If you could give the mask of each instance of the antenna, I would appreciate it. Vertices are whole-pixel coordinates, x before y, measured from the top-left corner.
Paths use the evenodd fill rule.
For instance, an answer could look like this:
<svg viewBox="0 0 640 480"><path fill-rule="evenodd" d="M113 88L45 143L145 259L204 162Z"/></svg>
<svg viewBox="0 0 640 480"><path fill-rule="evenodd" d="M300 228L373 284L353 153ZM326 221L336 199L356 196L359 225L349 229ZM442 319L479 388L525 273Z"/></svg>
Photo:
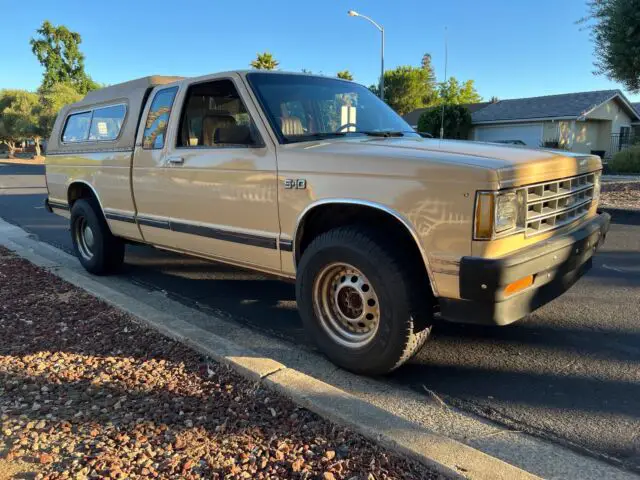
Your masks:
<svg viewBox="0 0 640 480"><path fill-rule="evenodd" d="M444 87L446 87L447 78L448 56L448 42L447 27L445 26L444 38L445 42L445 57L444 80ZM441 118L440 139L442 140L444 136L444 118L445 104L443 100L441 114Z"/></svg>

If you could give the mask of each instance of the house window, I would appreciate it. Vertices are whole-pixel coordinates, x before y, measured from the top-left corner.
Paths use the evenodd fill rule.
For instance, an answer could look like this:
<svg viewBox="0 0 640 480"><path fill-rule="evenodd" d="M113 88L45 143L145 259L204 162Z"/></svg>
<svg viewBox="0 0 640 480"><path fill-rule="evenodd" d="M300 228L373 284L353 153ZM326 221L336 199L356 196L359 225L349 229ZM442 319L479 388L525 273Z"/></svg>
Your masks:
<svg viewBox="0 0 640 480"><path fill-rule="evenodd" d="M173 103L178 87L171 87L157 92L151 105L145 124L145 128L143 136L143 149L159 149L163 148L170 114Z"/></svg>

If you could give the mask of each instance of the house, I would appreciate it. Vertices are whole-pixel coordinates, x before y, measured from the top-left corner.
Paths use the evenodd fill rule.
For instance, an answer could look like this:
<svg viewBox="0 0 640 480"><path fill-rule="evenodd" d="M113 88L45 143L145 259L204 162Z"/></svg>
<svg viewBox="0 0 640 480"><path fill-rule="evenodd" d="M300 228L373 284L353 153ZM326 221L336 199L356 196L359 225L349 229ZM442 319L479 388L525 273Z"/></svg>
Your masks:
<svg viewBox="0 0 640 480"><path fill-rule="evenodd" d="M438 107L428 107L424 108L420 108L408 113L403 116L404 120L407 121L412 128L417 129L418 121L422 113L426 112ZM461 105L465 107L470 111L471 114L491 104L491 102L480 102L482 103L468 104Z"/></svg>
<svg viewBox="0 0 640 480"><path fill-rule="evenodd" d="M473 126L470 135L469 140L493 142L500 141L521 141L530 147L553 146L576 152L600 154L603 158L609 158L616 152L628 147L633 141L634 135L640 135L640 104L631 104L620 90L606 90L504 100L495 102L470 105ZM417 110L404 116L410 125L414 125L422 112Z"/></svg>
<svg viewBox="0 0 640 480"><path fill-rule="evenodd" d="M575 152L588 153L597 153L606 158L630 144L632 123L640 122L640 114L619 90L606 90L506 100L492 104L472 114L473 127L470 138L480 141L520 140L530 146L558 146Z"/></svg>

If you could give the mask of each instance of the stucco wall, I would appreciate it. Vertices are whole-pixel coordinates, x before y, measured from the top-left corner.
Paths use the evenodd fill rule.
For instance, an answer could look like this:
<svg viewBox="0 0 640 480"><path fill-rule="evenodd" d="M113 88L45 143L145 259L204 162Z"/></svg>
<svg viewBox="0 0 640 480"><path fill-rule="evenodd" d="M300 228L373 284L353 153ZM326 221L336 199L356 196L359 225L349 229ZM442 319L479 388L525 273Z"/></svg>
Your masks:
<svg viewBox="0 0 640 480"><path fill-rule="evenodd" d="M611 121L611 131L608 133L619 133L622 125L630 126L632 122L630 116L623 109L617 101L612 100L602 105L588 115L587 118L590 119L607 120Z"/></svg>

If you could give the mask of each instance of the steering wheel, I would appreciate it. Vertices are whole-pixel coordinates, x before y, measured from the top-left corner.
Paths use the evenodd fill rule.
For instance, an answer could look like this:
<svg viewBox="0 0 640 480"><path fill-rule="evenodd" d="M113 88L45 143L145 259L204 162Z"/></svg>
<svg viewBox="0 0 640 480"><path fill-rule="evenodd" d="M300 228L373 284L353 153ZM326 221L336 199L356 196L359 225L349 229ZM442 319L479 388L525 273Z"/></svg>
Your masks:
<svg viewBox="0 0 640 480"><path fill-rule="evenodd" d="M334 132L339 133L348 128L352 127L356 127L358 126L354 123L349 123L342 125Z"/></svg>

